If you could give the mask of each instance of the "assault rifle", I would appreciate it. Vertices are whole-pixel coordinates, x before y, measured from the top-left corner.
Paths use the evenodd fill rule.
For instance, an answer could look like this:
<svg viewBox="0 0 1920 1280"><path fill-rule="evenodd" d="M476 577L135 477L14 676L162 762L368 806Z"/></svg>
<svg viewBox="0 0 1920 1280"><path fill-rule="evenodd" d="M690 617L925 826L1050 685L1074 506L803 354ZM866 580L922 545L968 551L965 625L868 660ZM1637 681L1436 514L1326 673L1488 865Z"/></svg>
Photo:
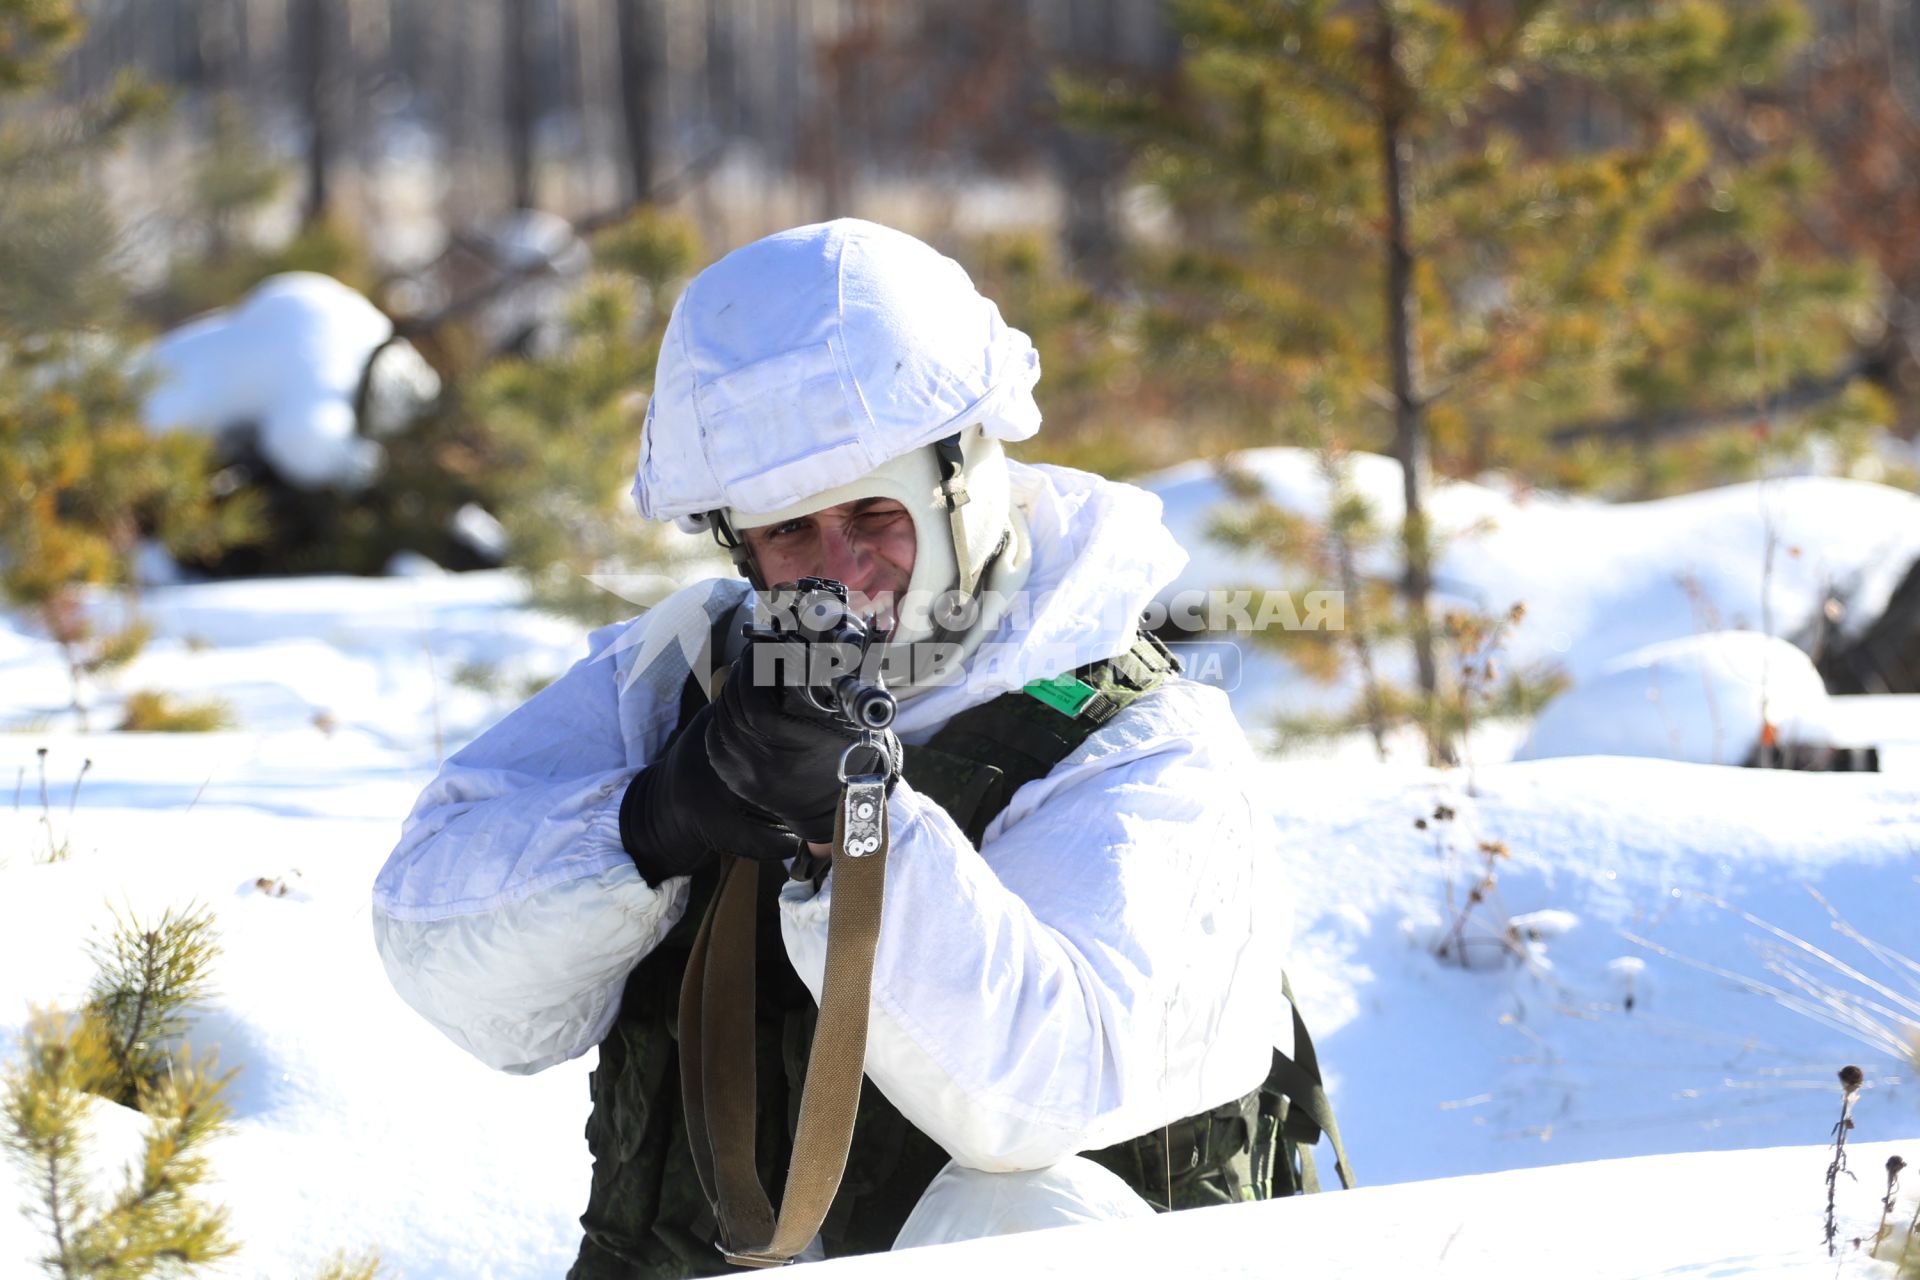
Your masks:
<svg viewBox="0 0 1920 1280"><path fill-rule="evenodd" d="M851 608L847 586L836 580L807 576L793 583L776 584L770 591L769 626L746 625L742 630L749 641L793 646L791 657L804 665L803 694L815 709L839 715L859 729L878 731L891 725L898 706L881 679L868 680L865 673L867 655L874 644L884 642L888 633L878 628L873 618L860 618Z"/></svg>

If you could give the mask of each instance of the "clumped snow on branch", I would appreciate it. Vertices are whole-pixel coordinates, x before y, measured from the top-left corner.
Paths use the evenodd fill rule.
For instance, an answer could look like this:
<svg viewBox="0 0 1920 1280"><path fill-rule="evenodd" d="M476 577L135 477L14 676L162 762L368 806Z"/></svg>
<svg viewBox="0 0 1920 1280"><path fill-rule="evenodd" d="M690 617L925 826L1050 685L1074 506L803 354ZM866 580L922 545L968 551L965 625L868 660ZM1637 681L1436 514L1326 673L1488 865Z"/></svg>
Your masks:
<svg viewBox="0 0 1920 1280"><path fill-rule="evenodd" d="M236 305L198 318L156 340L144 359L154 384L143 405L143 418L151 431L187 431L223 438L246 435L283 481L297 488L362 488L380 469L381 447L355 424L355 399L370 358L392 336L392 322L362 295L328 276L301 272L271 277ZM410 345L398 340L379 351L366 428L372 437L394 430L440 391L437 375Z"/></svg>

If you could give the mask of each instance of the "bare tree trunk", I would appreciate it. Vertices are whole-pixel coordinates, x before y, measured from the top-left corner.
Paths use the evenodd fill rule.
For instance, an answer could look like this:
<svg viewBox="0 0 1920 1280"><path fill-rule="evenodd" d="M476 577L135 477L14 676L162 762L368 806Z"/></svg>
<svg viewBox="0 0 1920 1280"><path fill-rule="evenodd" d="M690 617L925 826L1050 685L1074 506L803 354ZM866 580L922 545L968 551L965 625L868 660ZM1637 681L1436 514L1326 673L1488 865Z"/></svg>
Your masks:
<svg viewBox="0 0 1920 1280"><path fill-rule="evenodd" d="M655 95L663 61L661 50L663 34L655 0L614 0L617 31L620 106L624 135L629 198L637 203L648 198L655 185L657 161L653 145Z"/></svg>
<svg viewBox="0 0 1920 1280"><path fill-rule="evenodd" d="M241 54L239 46L239 17L232 0L198 0L193 31L197 47L195 55L203 82L208 90L216 94L233 91L237 85Z"/></svg>
<svg viewBox="0 0 1920 1280"><path fill-rule="evenodd" d="M1394 454L1402 464L1405 507L1402 535L1406 565L1403 584L1420 690L1425 697L1429 754L1434 763L1443 763L1450 754L1440 739L1437 700L1437 669L1429 605L1431 586L1431 545L1423 499L1430 485L1431 463L1425 404L1420 389L1413 259L1408 226L1408 163L1410 146L1405 130L1402 84L1397 65L1397 34L1391 14L1383 3L1378 6L1379 36L1377 50L1381 115L1382 178L1387 214L1387 326L1395 433Z"/></svg>
<svg viewBox="0 0 1920 1280"><path fill-rule="evenodd" d="M1117 195L1120 174L1126 160L1123 151L1113 140L1081 130L1055 128L1053 154L1065 191L1064 246L1068 260L1079 274L1104 291L1111 291L1118 283ZM1115 27L1120 18L1110 0L1068 0L1065 58L1092 65L1086 68L1103 77L1115 74L1121 57Z"/></svg>
<svg viewBox="0 0 1920 1280"><path fill-rule="evenodd" d="M702 72L708 122L726 135L737 132L741 114L740 87L737 82L736 22L729 8L721 3L707 6L705 36L705 64Z"/></svg>
<svg viewBox="0 0 1920 1280"><path fill-rule="evenodd" d="M331 196L331 169L337 143L333 113L333 73L329 35L328 0L301 0L288 31L299 43L298 63L303 71L301 82L303 102L309 128L309 143L306 156L306 188L302 217L308 226L323 220L328 213Z"/></svg>
<svg viewBox="0 0 1920 1280"><path fill-rule="evenodd" d="M535 105L533 88L535 53L533 46L533 0L506 0L506 27L503 40L505 99L505 120L511 177L513 208L530 209L536 207L534 163L534 125Z"/></svg>

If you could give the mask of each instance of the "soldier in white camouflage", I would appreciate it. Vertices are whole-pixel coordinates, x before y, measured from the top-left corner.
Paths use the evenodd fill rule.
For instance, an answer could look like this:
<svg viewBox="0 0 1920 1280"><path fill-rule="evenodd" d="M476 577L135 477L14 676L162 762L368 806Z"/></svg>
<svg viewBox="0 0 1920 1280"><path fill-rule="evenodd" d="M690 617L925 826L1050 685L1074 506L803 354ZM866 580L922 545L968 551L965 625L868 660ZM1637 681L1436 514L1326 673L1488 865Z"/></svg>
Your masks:
<svg viewBox="0 0 1920 1280"><path fill-rule="evenodd" d="M575 1280L725 1271L688 1148L676 1043L679 978L722 852L759 861L759 1160L765 1185L781 1185L825 968L836 769L853 730L781 685L752 679L734 653L758 592L801 575L836 579L884 628L899 714L883 739L894 768L884 922L873 967L863 1090L841 1190L805 1257L855 1253L1289 1192L1312 1176L1294 1152L1325 1120L1324 1097L1281 985L1290 904L1249 779L1250 750L1222 692L1190 681L1137 619L1186 561L1148 493L1074 470L1012 462L1001 447L1038 429L1038 355L953 262L899 231L848 219L784 232L736 250L691 281L666 328L633 491L642 515L709 531L732 551L741 579L697 583L635 620L594 634L587 659L450 760L419 800L374 890L376 939L395 986L423 1015L490 1066L528 1073L599 1048L587 1134L595 1171ZM712 704L702 666L737 664Z"/></svg>

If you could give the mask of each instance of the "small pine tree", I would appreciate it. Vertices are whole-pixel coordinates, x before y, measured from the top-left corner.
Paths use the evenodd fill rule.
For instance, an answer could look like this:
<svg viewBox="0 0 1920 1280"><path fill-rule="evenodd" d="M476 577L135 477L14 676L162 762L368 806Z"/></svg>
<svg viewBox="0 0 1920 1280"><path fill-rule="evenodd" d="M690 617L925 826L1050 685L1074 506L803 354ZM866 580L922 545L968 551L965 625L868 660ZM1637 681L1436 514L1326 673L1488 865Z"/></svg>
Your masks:
<svg viewBox="0 0 1920 1280"><path fill-rule="evenodd" d="M1565 685L1562 673L1548 667L1502 669L1498 656L1525 613L1519 604L1497 619L1457 608L1443 615L1437 637L1446 655L1436 696L1431 701L1406 684L1392 663L1406 637L1404 615L1395 608L1395 585L1368 567L1390 557L1390 533L1353 479L1351 458L1324 417L1315 430L1316 469L1325 488L1324 511L1315 518L1272 501L1259 477L1226 463L1219 470L1230 501L1216 516L1208 535L1225 544L1252 552L1299 575L1295 592L1335 588L1343 601L1337 627L1265 630L1256 635L1257 642L1278 652L1309 678L1329 685L1349 680L1358 686L1353 702L1328 714L1289 714L1277 723L1284 736L1305 739L1336 737L1364 727L1380 759L1386 759L1390 732L1409 727L1441 732L1447 742L1464 744L1465 734L1482 718L1529 717Z"/></svg>
<svg viewBox="0 0 1920 1280"><path fill-rule="evenodd" d="M124 1105L138 1105L143 1094L159 1087L174 1067L171 1044L186 1029L186 1012L210 994L210 976L219 949L211 912L203 906L192 906L180 912L169 908L150 926L129 911L124 918L116 912L111 936L89 946L97 969L85 1003L86 1018L102 1030L111 1071L97 1081L106 1097Z"/></svg>
<svg viewBox="0 0 1920 1280"><path fill-rule="evenodd" d="M139 1107L150 1123L138 1162L127 1169L121 1185L103 1198L88 1184L85 1124L94 1096L110 1086L118 1071L111 1028L90 1012L73 1021L36 1011L21 1040L19 1060L0 1075L0 1145L26 1175L35 1196L31 1209L51 1247L37 1261L44 1274L62 1280L123 1280L185 1276L201 1266L232 1255L238 1247L228 1234L226 1212L202 1202L196 1193L207 1172L205 1146L226 1131L230 1112L224 1096L233 1074L218 1074L211 1059L178 1059L139 1096Z"/></svg>
<svg viewBox="0 0 1920 1280"><path fill-rule="evenodd" d="M96 629L84 597L89 587L137 590L136 558L142 538L153 536L172 549L210 556L251 534L257 509L245 500L216 504L209 489L210 457L207 442L181 435L152 439L138 419L141 381L132 374L134 341L125 314L127 285L120 275L120 230L88 174L131 124L158 109L154 93L128 79L104 99L0 117L0 362L0 600L32 610L67 657L75 707L85 724L83 678L130 660L146 636L136 620L106 633ZM0 91L35 88L49 80L81 29L76 5L60 0L0 0Z"/></svg>
<svg viewBox="0 0 1920 1280"><path fill-rule="evenodd" d="M1250 433L1292 435L1316 409L1301 390L1318 381L1353 444L1393 453L1404 470L1401 604L1422 698L1435 701L1443 675L1429 602L1434 554L1425 506L1433 472L1504 466L1595 475L1594 453L1557 449L1555 432L1633 442L1659 414L1702 405L1761 404L1788 380L1851 360L1848 317L1867 294L1864 273L1809 246L1796 219L1819 185L1819 169L1790 135L1747 155L1714 144L1734 91L1778 74L1806 26L1794 0L1488 0L1178 0L1171 12L1183 49L1180 86L1169 94L1139 93L1113 81L1061 83L1069 118L1130 136L1141 146L1141 174L1163 199L1177 233L1138 255L1153 299L1142 352L1166 378L1187 383L1196 416L1240 416ZM1552 124L1577 102L1591 131L1582 138ZM1434 706L1425 715L1436 760L1449 753Z"/></svg>

